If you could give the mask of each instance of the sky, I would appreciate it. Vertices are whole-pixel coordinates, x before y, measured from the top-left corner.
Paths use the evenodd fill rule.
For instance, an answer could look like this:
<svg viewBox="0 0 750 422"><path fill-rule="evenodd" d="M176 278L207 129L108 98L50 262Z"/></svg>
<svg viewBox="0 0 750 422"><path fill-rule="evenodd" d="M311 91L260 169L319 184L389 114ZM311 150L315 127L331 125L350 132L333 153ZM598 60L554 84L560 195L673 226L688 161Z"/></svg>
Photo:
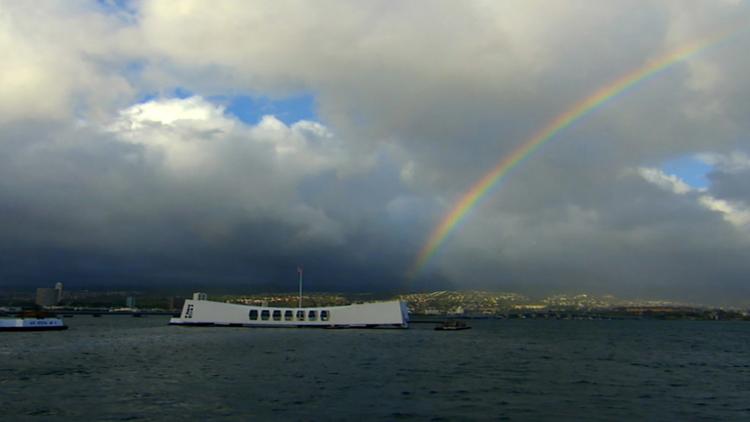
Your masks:
<svg viewBox="0 0 750 422"><path fill-rule="evenodd" d="M45 1L0 1L0 45L6 53L0 71L0 287L29 288L62 282L73 288L183 288L296 291L298 266L304 266L306 286L313 291L409 291L478 289L538 295L580 292L714 304L750 305L750 119L750 3L742 1L637 0L628 2L518 0L402 2L378 1ZM571 107L620 78L669 53L708 38L716 41L623 90L558 132L509 171L466 212L422 266L414 266L431 235L471 187L523 143Z"/></svg>

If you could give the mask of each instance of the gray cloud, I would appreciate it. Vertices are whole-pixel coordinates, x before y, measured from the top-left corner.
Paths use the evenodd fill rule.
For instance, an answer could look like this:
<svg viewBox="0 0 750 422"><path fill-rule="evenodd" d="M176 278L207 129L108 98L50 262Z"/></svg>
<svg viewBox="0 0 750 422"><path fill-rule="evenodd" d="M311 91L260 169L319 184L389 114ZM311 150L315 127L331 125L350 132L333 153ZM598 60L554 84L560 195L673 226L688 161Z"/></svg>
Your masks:
<svg viewBox="0 0 750 422"><path fill-rule="evenodd" d="M742 214L750 200L746 184L748 82L747 35L742 32L634 86L566 129L512 171L449 238L423 274L411 281L403 276L434 225L468 187L501 159L556 115L604 85L665 52L734 24L750 10L740 2L671 2L643 1L615 6L592 1L432 3L272 2L247 6L245 2L141 2L131 10L105 9L86 3L3 4L0 44L13 53L0 75L0 194L2 281L29 285L57 278L88 283L259 285L294 278L294 267L303 261L321 288L374 290L444 287L478 287L536 293L583 290L632 296L651 295L698 301L736 301L748 292L742 276L748 273L748 229L729 216ZM211 97L241 93L279 98L300 92L314 95L321 121L287 125L271 117L250 126L228 115ZM714 166L707 191L675 192L658 169L665 160L698 153ZM179 87L197 94L180 100L168 94Z"/></svg>

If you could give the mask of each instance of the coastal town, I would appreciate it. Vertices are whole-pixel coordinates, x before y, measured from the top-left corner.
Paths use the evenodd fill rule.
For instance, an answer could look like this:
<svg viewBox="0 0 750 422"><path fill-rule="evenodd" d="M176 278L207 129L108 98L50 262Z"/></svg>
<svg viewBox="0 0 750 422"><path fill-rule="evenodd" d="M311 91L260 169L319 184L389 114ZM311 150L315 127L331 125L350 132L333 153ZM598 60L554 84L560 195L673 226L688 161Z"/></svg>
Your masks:
<svg viewBox="0 0 750 422"><path fill-rule="evenodd" d="M340 306L377 300L396 299L405 301L413 318L451 317L456 318L582 319L612 319L635 318L712 320L750 320L750 309L739 307L720 307L651 299L621 299L612 295L570 294L556 294L536 299L517 293L470 290L472 291L434 291L392 295L361 293L304 293L302 306ZM54 288L41 287L33 291L0 291L0 313L7 313L34 306L66 313L112 313L161 314L178 312L188 294L164 294L155 292L122 290L110 291L64 290L61 283L57 283ZM278 293L234 294L219 293L210 295L212 300L223 302L257 306L296 307L300 298L296 293L282 292Z"/></svg>

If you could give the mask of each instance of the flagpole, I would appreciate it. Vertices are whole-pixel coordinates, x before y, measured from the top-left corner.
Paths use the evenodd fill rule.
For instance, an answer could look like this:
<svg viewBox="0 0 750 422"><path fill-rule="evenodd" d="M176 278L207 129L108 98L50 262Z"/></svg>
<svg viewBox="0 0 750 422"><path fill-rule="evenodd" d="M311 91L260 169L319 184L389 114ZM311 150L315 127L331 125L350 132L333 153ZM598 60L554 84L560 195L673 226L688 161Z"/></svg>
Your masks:
<svg viewBox="0 0 750 422"><path fill-rule="evenodd" d="M302 266L298 267L299 279L299 308L302 308L302 291L303 275L303 271Z"/></svg>

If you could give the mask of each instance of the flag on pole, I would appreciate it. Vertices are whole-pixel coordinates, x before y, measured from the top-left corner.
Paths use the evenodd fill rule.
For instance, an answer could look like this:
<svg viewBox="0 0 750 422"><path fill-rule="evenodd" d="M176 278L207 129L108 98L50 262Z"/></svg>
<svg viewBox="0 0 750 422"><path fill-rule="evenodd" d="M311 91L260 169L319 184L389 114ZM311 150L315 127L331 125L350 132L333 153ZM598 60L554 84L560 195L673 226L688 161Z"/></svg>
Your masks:
<svg viewBox="0 0 750 422"><path fill-rule="evenodd" d="M302 287L303 269L302 265L298 265L297 269L299 276L299 298L298 307L302 309Z"/></svg>

